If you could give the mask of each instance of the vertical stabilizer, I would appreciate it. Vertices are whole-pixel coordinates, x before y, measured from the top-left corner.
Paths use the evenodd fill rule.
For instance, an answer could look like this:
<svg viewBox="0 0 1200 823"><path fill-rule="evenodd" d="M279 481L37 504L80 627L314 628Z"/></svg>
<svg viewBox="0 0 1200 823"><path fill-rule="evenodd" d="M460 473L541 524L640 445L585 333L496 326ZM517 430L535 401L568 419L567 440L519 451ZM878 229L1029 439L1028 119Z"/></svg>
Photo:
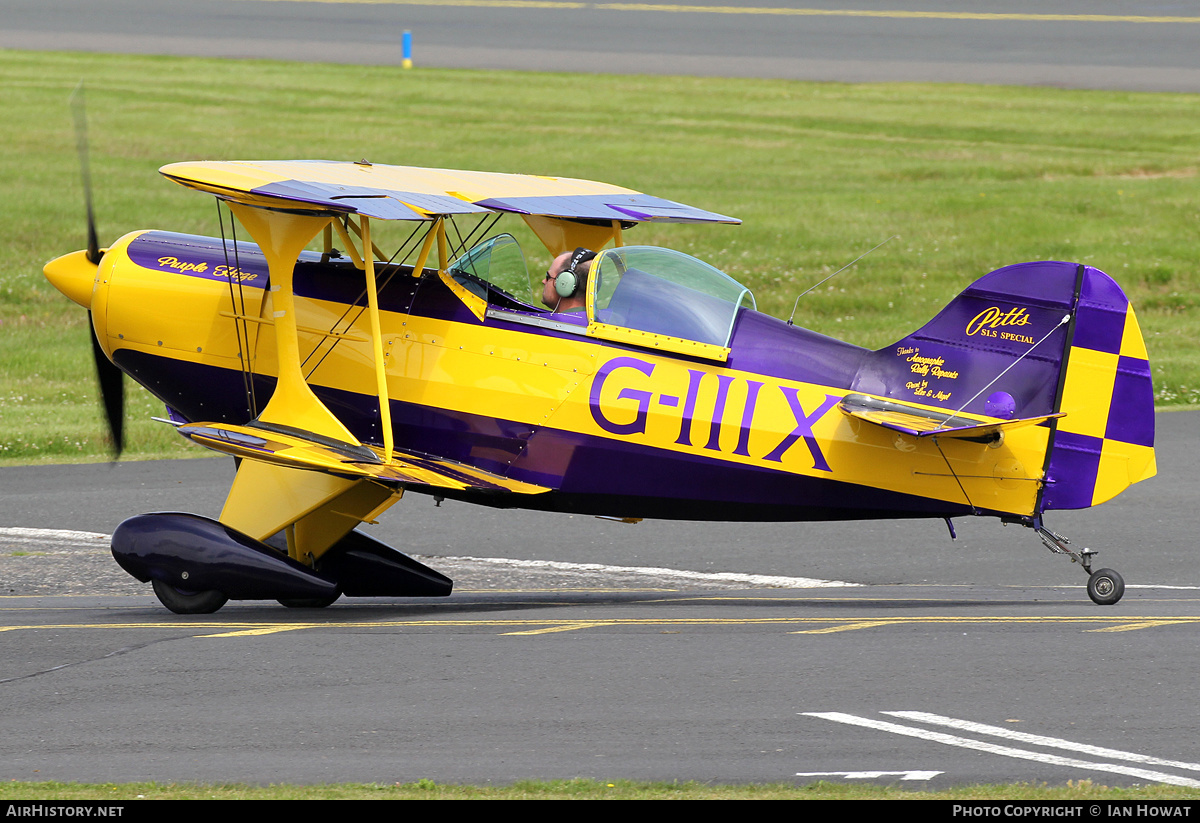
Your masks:
<svg viewBox="0 0 1200 823"><path fill-rule="evenodd" d="M1117 284L1102 271L1082 266L1082 280L1058 408L1067 415L1058 421L1046 473L1046 481L1040 509L1086 508L1109 500L1133 483L1155 475L1153 390L1147 352L1132 305Z"/></svg>

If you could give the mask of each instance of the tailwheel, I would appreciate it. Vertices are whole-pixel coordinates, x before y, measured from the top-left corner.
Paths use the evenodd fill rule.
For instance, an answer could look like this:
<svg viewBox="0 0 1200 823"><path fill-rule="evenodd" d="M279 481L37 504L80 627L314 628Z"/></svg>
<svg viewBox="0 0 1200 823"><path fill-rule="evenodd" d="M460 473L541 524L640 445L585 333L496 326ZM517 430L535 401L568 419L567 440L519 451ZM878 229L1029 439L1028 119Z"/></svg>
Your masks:
<svg viewBox="0 0 1200 823"><path fill-rule="evenodd" d="M1090 598L1098 605L1112 605L1118 602L1123 596L1125 584L1120 574L1110 569L1100 569L1090 574L1087 586L1087 592Z"/></svg>
<svg viewBox="0 0 1200 823"><path fill-rule="evenodd" d="M180 589L154 578L152 585L155 594L162 604L172 612L183 615L190 614L210 614L216 612L228 601L228 597L221 592L215 590L203 591L191 591Z"/></svg>
<svg viewBox="0 0 1200 823"><path fill-rule="evenodd" d="M1125 585L1122 576L1112 569L1102 569L1092 572L1092 560L1097 552L1091 549L1084 548L1077 551L1069 547L1069 540L1042 526L1040 520L1034 520L1030 525L1035 528L1045 546L1054 553L1069 555L1072 561L1080 564L1088 575L1087 593L1094 603L1101 605L1113 605L1123 597Z"/></svg>

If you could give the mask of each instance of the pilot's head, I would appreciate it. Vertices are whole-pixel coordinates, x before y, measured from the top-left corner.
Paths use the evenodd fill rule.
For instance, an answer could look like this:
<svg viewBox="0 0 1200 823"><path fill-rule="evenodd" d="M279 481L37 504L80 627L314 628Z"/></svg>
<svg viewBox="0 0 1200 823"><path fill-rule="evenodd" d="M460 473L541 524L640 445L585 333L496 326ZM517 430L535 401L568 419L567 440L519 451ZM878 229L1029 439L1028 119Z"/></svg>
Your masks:
<svg viewBox="0 0 1200 823"><path fill-rule="evenodd" d="M545 305L555 311L576 311L584 308L586 300L587 280L592 259L596 256L596 252L580 247L572 251L563 253L555 258L544 279L542 301Z"/></svg>

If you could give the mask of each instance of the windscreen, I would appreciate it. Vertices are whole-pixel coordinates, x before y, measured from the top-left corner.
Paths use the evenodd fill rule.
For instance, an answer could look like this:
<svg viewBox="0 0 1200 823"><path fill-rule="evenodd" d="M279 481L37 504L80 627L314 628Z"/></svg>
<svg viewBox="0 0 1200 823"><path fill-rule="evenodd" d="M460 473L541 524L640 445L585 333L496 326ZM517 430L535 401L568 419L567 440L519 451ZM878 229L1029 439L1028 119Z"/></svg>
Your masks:
<svg viewBox="0 0 1200 823"><path fill-rule="evenodd" d="M516 239L511 234L502 234L489 239L478 245L452 263L447 271L463 286L485 300L496 302L496 289L501 298L515 299L521 303L529 303L532 296L535 300L537 296L532 294L531 282L523 253Z"/></svg>

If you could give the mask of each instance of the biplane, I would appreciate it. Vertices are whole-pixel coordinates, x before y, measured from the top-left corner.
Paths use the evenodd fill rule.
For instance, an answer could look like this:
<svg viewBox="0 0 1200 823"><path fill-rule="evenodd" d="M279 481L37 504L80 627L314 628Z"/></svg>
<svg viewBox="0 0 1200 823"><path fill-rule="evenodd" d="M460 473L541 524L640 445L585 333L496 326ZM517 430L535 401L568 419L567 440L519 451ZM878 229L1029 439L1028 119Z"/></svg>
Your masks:
<svg viewBox="0 0 1200 823"><path fill-rule="evenodd" d="M1043 524L1046 511L1096 506L1155 473L1153 399L1147 353L1133 309L1117 283L1096 268L1067 262L1032 262L1001 268L973 282L925 326L878 351L864 349L759 313L751 291L720 270L676 250L627 244L626 237L639 223L739 223L734 218L604 183L572 179L325 161L175 163L160 170L169 179L219 200L220 237L136 230L101 251L91 227L88 249L52 260L44 272L59 290L89 311L113 440L120 442L119 372L131 377L162 401L181 436L237 459L236 475L219 518L163 512L130 517L112 535L116 561L176 613L211 613L233 598L318 607L344 596L443 596L453 588L449 578L358 530L410 492L494 506L589 514L633 521L644 518L756 521L941 518L985 516L1034 529L1048 548L1082 565L1095 603L1117 603L1125 583ZM593 257L571 282L531 272L514 234L496 231L500 218L521 219L555 259ZM571 312L540 299L550 287L577 301ZM381 223L398 230L395 247L380 248Z"/></svg>

